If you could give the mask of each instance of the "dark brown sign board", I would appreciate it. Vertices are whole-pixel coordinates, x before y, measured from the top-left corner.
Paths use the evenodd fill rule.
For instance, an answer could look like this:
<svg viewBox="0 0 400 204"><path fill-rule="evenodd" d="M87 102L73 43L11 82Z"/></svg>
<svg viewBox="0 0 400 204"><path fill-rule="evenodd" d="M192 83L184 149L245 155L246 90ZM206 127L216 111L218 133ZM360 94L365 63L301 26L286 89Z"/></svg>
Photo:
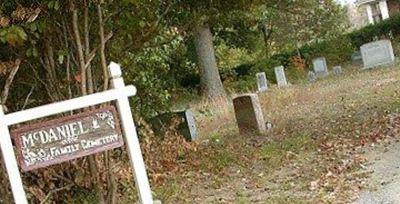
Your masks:
<svg viewBox="0 0 400 204"><path fill-rule="evenodd" d="M82 157L112 149L123 146L123 139L117 112L113 106L106 107L84 112L70 116L63 117L56 119L27 125L11 131L12 138L14 139L16 145L18 160L23 171L30 171Z"/></svg>

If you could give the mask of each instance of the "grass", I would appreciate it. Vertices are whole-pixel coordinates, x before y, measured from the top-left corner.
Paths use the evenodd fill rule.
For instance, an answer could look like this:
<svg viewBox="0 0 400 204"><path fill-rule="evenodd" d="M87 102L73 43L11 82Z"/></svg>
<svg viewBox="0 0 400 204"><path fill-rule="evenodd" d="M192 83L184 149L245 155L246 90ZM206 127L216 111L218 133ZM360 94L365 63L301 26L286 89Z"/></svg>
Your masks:
<svg viewBox="0 0 400 204"><path fill-rule="evenodd" d="M253 135L244 137L238 134L232 105L221 101L218 105L201 102L191 105L197 116L201 137L198 159L201 168L186 169L181 175L171 175L171 184L154 188L158 196L167 203L250 203L254 202L265 203L315 203L350 202L354 197L355 188L359 185L358 178L349 179L348 175L360 168L357 162L346 164L346 168L342 170L343 162L358 156L351 144L355 141L364 140L373 130L384 126L385 116L391 113L399 112L400 102L400 71L397 67L362 71L350 66L344 66L344 74L340 76L330 76L312 84L304 82L282 89L273 86L269 91L259 96L265 117L276 125L274 129L268 136ZM318 187L312 187L316 183Z"/></svg>
<svg viewBox="0 0 400 204"><path fill-rule="evenodd" d="M263 145L262 150L261 150L263 158L267 163L266 163L269 167L273 167L275 168L281 166L283 161L289 156L293 157L301 153L301 151L308 150L315 147L312 139L308 135L302 134L298 134L300 135L282 139L284 140L278 141L279 140L272 141Z"/></svg>

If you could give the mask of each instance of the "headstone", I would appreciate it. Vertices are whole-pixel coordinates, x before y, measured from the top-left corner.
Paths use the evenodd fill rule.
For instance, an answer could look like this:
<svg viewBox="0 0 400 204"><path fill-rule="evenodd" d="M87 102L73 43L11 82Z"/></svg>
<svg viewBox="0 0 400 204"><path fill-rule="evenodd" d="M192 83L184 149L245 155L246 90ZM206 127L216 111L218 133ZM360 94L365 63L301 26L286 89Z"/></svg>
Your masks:
<svg viewBox="0 0 400 204"><path fill-rule="evenodd" d="M360 51L357 51L353 53L351 57L351 60L352 64L356 65L357 64L362 64L362 56Z"/></svg>
<svg viewBox="0 0 400 204"><path fill-rule="evenodd" d="M338 75L342 74L342 67L340 66L334 66L333 69L333 73L334 75Z"/></svg>
<svg viewBox="0 0 400 204"><path fill-rule="evenodd" d="M151 119L150 123L155 134L159 136L164 137L166 132L171 126L175 126L177 132L184 136L186 140L191 141L196 140L198 136L198 132L194 115L191 110L184 110L186 111L174 112L164 113L157 116Z"/></svg>
<svg viewBox="0 0 400 204"><path fill-rule="evenodd" d="M244 94L246 95L239 96L233 99L233 103L237 122L239 128L240 134L246 135L247 134L265 134L267 130L266 125L259 100L257 94Z"/></svg>
<svg viewBox="0 0 400 204"><path fill-rule="evenodd" d="M313 71L309 71L307 77L309 82L315 82L317 79L316 75Z"/></svg>
<svg viewBox="0 0 400 204"><path fill-rule="evenodd" d="M328 75L328 70L326 60L324 57L320 57L313 60L313 65L314 73L315 73L317 77L323 77Z"/></svg>
<svg viewBox="0 0 400 204"><path fill-rule="evenodd" d="M381 41L377 41L365 44L360 47L363 63L363 69L367 69L383 65L393 64L395 59L395 58L392 45L390 40L379 40Z"/></svg>
<svg viewBox="0 0 400 204"><path fill-rule="evenodd" d="M256 76L257 80L258 92L263 92L268 90L267 80L265 72L259 72L261 73L257 73Z"/></svg>
<svg viewBox="0 0 400 204"><path fill-rule="evenodd" d="M275 74L278 86L279 87L284 87L288 85L284 70L284 67L282 66L277 66L279 67L275 67Z"/></svg>

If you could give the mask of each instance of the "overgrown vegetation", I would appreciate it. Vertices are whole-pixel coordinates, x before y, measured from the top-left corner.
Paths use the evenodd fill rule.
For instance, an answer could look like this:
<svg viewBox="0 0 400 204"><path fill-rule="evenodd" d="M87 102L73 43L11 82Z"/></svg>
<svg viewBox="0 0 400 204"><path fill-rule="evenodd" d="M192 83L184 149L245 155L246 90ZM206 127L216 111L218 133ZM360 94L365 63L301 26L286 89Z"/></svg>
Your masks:
<svg viewBox="0 0 400 204"><path fill-rule="evenodd" d="M375 40L381 38L393 39L398 37L400 33L400 15L398 14L391 17L390 18L376 24L371 24L365 27L355 31L347 35L351 38L351 40L353 45L358 48L359 47L364 44Z"/></svg>
<svg viewBox="0 0 400 204"><path fill-rule="evenodd" d="M380 39L391 39L396 53L399 51L400 15L396 15L377 24L371 24L358 30L347 33L341 32L330 35L328 37L307 42L299 48L284 50L270 56L265 57L239 65L234 70L238 76L233 81L235 83L227 82L226 84L234 89L234 91L255 90L256 85L253 79L254 74L261 71L265 72L270 82L275 83L274 67L283 65L290 81L294 82L305 78L305 70L312 70L312 59L319 57L325 57L329 67L341 64L348 63L353 53L359 49L361 45Z"/></svg>
<svg viewBox="0 0 400 204"><path fill-rule="evenodd" d="M348 203L353 201L364 186L368 173L365 169L365 159L362 154L365 146L376 145L391 138L398 139L399 97L398 91L400 74L397 64L395 68L391 68L361 72L355 67L346 67L344 76L333 76L313 84L296 84L284 90L274 87L260 96L265 116L274 120L275 127L268 137L253 135L245 137L237 135L236 125L229 112L220 112L216 110L211 114L201 115L202 106L198 105L200 123L206 125L199 130L206 135L212 135L208 143L202 144L196 154L201 164L210 168L186 169L184 175L174 175L167 181L177 186L183 186L192 191L182 191L168 185L160 187L159 191L165 193L167 189L176 189L170 194L162 194L168 202L193 202L200 201L212 203L224 202L231 203L250 203L254 202L273 203ZM214 122L222 120L231 125L223 126ZM378 81L375 76L381 76Z"/></svg>

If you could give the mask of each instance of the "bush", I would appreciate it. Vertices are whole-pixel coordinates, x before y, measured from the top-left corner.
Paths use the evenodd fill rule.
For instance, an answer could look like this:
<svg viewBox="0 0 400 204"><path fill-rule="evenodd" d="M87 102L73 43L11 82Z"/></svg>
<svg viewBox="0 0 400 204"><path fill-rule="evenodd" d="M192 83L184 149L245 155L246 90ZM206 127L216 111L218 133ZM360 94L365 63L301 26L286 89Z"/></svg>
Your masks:
<svg viewBox="0 0 400 204"><path fill-rule="evenodd" d="M306 67L312 70L312 59L319 57L325 57L329 66L333 66L350 60L351 56L354 51L359 49L360 46L380 38L394 38L400 34L400 14L398 14L377 24L369 25L363 28L350 33L332 37L323 41L319 41L304 45L299 50L300 55L306 62ZM297 69L295 64L292 60L294 56L298 55L298 50L293 50L291 51L284 52L270 56L272 57L262 59L255 63L255 64L248 73L254 74L261 71L265 72L269 81L276 82L274 74L274 66L284 65L286 74L290 81L301 79L304 74L301 70ZM395 44L398 41L394 41Z"/></svg>
<svg viewBox="0 0 400 204"><path fill-rule="evenodd" d="M352 53L356 50L352 43L351 39L346 35L342 35L327 40L309 45L303 46L300 50L301 55L304 57L309 67L312 67L312 59L319 57L325 57L329 66L333 66L350 60Z"/></svg>
<svg viewBox="0 0 400 204"><path fill-rule="evenodd" d="M251 92L256 90L257 88L256 76L254 75L250 75L242 77L236 79L236 80L225 81L224 84L227 89L228 93L235 93L246 92L250 91Z"/></svg>
<svg viewBox="0 0 400 204"><path fill-rule="evenodd" d="M400 14L398 14L394 16L381 22L376 24L372 24L360 29L348 34L348 36L351 40L352 43L354 47L358 48L362 45L380 38L393 38L394 36L398 36L400 33Z"/></svg>
<svg viewBox="0 0 400 204"><path fill-rule="evenodd" d="M347 61L351 58L351 54L355 51L350 38L346 35L342 35L325 41L312 43L304 46L299 49L300 57L298 57L298 51L296 50L288 52L279 53L268 58L264 58L255 63L255 64L248 73L254 75L258 72L265 72L269 81L276 83L274 71L274 67L281 65L285 67L286 74L290 81L295 81L301 79L305 76L304 66L311 68L313 59L322 56L326 58L329 66L333 66ZM299 60L303 59L305 64L300 67Z"/></svg>
<svg viewBox="0 0 400 204"><path fill-rule="evenodd" d="M274 67L278 66L280 65L280 61L273 59L268 59L264 58L256 63L252 68L252 72L251 72L255 79L255 74L259 72L265 72L268 80L270 82L276 83L276 80L274 71Z"/></svg>

